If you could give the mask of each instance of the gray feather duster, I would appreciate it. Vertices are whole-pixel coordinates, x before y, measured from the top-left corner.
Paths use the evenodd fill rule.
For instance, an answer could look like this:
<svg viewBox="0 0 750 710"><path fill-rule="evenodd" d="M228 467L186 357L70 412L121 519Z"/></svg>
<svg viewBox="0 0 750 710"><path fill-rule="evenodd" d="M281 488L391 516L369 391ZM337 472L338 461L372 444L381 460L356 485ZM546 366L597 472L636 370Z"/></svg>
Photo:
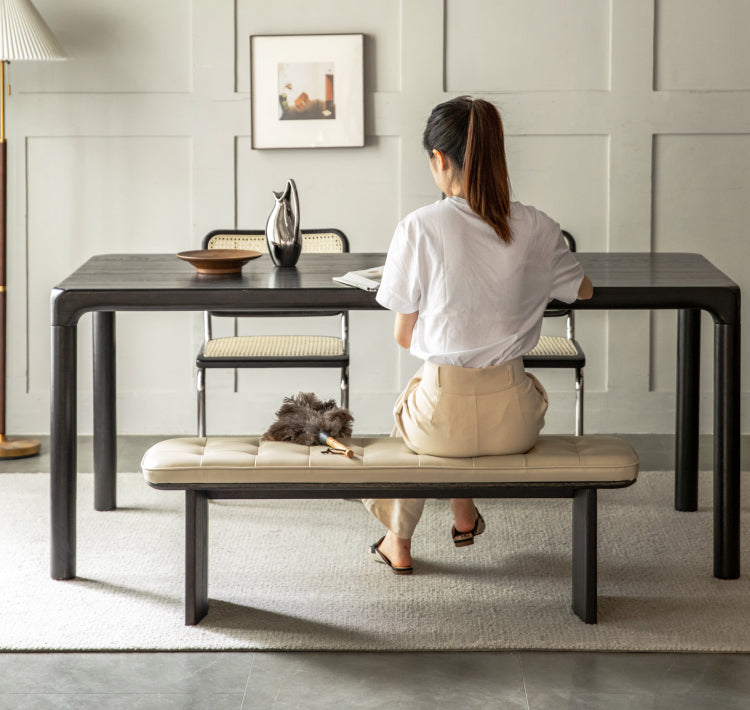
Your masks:
<svg viewBox="0 0 750 710"><path fill-rule="evenodd" d="M286 441L309 446L319 443L319 435L321 431L326 432L332 437L351 437L352 431L353 415L346 409L339 407L333 399L323 402L313 393L300 392L297 396L285 397L282 405L276 414L277 419L263 435L263 439L271 441Z"/></svg>

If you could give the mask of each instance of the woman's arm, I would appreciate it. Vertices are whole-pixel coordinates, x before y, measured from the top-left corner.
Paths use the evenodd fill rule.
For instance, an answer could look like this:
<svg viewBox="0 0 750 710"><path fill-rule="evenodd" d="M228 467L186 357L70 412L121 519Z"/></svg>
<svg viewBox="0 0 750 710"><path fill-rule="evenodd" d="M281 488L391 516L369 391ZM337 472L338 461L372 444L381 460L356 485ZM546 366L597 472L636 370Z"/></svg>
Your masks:
<svg viewBox="0 0 750 710"><path fill-rule="evenodd" d="M591 281L585 274L584 277L579 288L578 295L578 300L586 300L590 299L593 295L593 285Z"/></svg>
<svg viewBox="0 0 750 710"><path fill-rule="evenodd" d="M408 349L411 344L413 332L418 316L418 312L408 314L396 313L394 329L394 337L397 343L403 348Z"/></svg>

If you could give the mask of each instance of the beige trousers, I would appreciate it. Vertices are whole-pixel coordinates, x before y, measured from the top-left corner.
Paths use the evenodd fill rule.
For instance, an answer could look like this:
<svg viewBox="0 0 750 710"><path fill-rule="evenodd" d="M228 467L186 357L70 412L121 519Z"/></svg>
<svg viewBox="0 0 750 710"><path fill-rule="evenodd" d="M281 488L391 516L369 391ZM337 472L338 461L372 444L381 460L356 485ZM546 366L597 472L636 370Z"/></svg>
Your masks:
<svg viewBox="0 0 750 710"><path fill-rule="evenodd" d="M401 436L409 448L417 453L448 457L463 457L523 453L532 448L543 426L548 400L546 390L535 377L525 372L521 357L500 365L484 368L467 368L426 362L410 381L394 405L395 435ZM399 538L410 539L422 514L425 499L365 499L364 503L370 512Z"/></svg>

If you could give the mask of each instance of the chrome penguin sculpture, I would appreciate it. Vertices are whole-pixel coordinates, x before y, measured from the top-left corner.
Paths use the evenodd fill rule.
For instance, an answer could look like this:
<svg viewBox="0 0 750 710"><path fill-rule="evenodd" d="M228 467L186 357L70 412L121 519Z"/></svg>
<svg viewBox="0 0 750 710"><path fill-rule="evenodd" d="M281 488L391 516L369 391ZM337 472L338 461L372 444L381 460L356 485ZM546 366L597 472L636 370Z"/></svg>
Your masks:
<svg viewBox="0 0 750 710"><path fill-rule="evenodd" d="M265 233L269 252L274 263L281 267L293 267L297 262L301 253L302 243L300 228L300 215L298 194L294 180L288 179L283 192L273 192L275 199L275 204L266 223Z"/></svg>

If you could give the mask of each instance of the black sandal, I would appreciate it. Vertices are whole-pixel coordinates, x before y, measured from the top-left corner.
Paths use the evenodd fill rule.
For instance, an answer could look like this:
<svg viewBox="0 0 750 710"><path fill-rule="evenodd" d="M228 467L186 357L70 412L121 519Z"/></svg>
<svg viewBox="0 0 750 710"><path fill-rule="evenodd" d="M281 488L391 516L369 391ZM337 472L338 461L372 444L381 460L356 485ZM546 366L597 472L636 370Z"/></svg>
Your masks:
<svg viewBox="0 0 750 710"><path fill-rule="evenodd" d="M454 525L451 532L452 537L455 547L461 547L474 544L474 538L484 532L486 527L484 519L479 511L475 508L478 517L472 530L467 532L458 532Z"/></svg>
<svg viewBox="0 0 750 710"><path fill-rule="evenodd" d="M388 558L379 550L379 546L383 541L385 536L383 536L375 543L370 546L369 553L377 562L387 565L391 569L394 574L401 575L409 575L413 573L413 567L410 566L406 567L402 567L394 566Z"/></svg>

